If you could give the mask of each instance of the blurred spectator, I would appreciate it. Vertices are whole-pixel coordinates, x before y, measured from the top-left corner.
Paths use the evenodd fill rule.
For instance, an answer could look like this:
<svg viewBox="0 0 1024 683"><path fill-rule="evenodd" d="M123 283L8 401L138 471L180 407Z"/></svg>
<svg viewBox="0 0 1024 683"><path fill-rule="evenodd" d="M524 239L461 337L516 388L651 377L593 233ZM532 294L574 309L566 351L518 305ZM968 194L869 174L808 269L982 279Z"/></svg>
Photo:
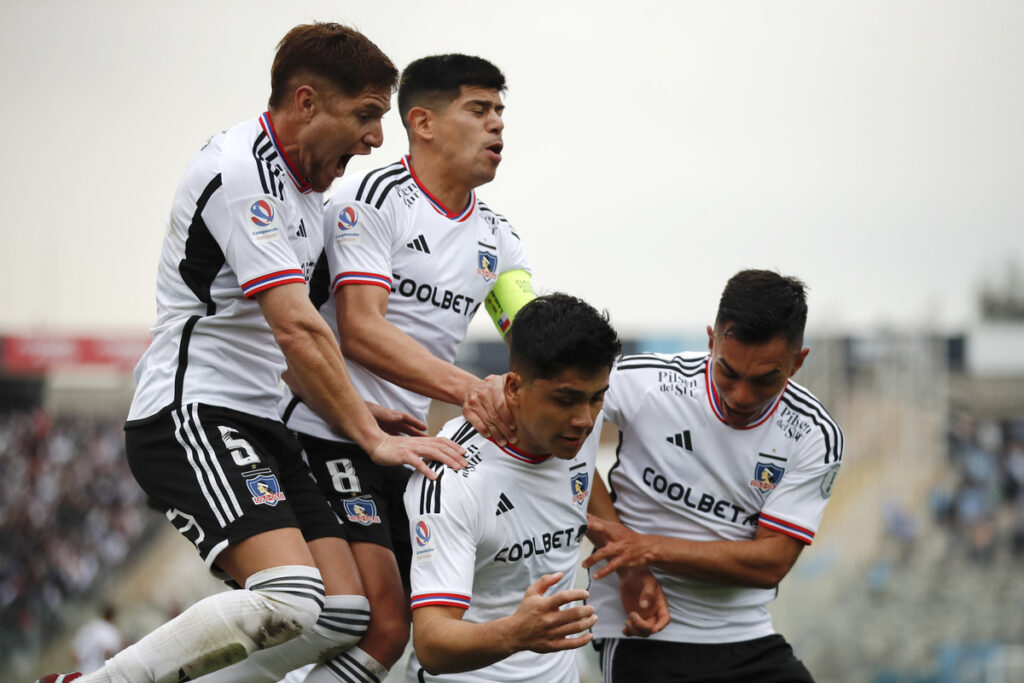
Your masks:
<svg viewBox="0 0 1024 683"><path fill-rule="evenodd" d="M12 653L36 648L49 641L61 625L60 617L70 599L86 596L105 572L120 565L143 533L146 525L159 519L145 508L143 496L130 474L124 455L122 421L50 416L41 411L0 415L0 549L0 661L6 661Z"/></svg>
<svg viewBox="0 0 1024 683"><path fill-rule="evenodd" d="M85 623L75 634L72 645L77 662L77 671L84 673L92 672L100 668L108 657L112 656L121 650L126 644L120 630L117 626L115 620L116 614L113 605L104 605L101 615Z"/></svg>

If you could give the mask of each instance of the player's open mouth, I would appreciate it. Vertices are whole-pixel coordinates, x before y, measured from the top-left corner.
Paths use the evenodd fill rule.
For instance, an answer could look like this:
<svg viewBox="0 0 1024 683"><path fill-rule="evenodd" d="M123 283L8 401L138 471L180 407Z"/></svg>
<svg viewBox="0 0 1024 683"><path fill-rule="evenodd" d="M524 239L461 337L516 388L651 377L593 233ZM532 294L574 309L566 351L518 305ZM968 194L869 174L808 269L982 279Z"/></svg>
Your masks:
<svg viewBox="0 0 1024 683"><path fill-rule="evenodd" d="M345 171L347 164L353 155L342 155L339 159L336 168L336 175L340 177Z"/></svg>
<svg viewBox="0 0 1024 683"><path fill-rule="evenodd" d="M494 155L500 162L501 158L501 153L503 149L503 143L498 142L493 144L486 147L486 149Z"/></svg>

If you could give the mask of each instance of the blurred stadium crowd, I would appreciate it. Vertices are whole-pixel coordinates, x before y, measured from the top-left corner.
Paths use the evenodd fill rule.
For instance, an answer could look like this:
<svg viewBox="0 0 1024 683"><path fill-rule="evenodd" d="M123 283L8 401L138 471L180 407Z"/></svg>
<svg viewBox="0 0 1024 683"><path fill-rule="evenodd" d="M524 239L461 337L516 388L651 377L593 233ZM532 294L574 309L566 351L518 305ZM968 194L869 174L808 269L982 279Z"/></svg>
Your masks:
<svg viewBox="0 0 1024 683"><path fill-rule="evenodd" d="M65 608L76 600L87 600L112 569L121 567L147 530L161 518L146 511L143 493L133 479L125 461L122 421L90 418L54 417L38 411L0 415L0 549L0 661L7 662L19 655L37 651L67 625L61 622Z"/></svg>

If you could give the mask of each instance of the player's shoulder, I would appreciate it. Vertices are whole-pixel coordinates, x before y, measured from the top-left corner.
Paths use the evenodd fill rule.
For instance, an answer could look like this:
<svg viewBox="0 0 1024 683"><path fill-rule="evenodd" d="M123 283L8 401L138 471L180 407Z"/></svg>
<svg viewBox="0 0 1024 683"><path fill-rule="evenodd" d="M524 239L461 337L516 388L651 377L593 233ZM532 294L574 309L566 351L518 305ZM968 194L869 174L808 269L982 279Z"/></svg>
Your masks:
<svg viewBox="0 0 1024 683"><path fill-rule="evenodd" d="M707 365L708 352L681 352L672 354L666 353L642 352L623 355L617 362L613 369L613 374L630 378L639 378L665 372L686 377L693 377L705 374Z"/></svg>
<svg viewBox="0 0 1024 683"><path fill-rule="evenodd" d="M236 125L211 139L210 145L219 144L218 155L218 165L222 183L229 196L268 195L283 201L292 188L292 182L284 160L270 135L257 118Z"/></svg>
<svg viewBox="0 0 1024 683"><path fill-rule="evenodd" d="M799 443L806 436L805 443L820 443L817 449L824 449L824 462L837 462L841 460L844 443L844 437L841 428L820 399L804 386L791 380L782 395L775 423L781 429Z"/></svg>
<svg viewBox="0 0 1024 683"><path fill-rule="evenodd" d="M496 212L492 209L484 202L477 197L477 209L480 219L491 228L493 233L507 235L517 240L520 240L520 236L514 229L508 219L503 215Z"/></svg>
<svg viewBox="0 0 1024 683"><path fill-rule="evenodd" d="M332 195L328 203L328 207L338 207L342 205L363 205L381 209L396 203L401 204L405 186L416 183L403 162L400 160L383 166L347 175L335 184Z"/></svg>

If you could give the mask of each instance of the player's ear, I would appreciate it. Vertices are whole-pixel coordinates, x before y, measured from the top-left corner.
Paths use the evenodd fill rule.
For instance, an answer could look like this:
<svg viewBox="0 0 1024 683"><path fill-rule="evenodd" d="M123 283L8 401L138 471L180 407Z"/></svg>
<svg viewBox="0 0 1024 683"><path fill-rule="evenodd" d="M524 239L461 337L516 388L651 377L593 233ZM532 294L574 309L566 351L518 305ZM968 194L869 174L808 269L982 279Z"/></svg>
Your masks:
<svg viewBox="0 0 1024 683"><path fill-rule="evenodd" d="M790 374L791 378L801 368L805 360L809 353L809 347L805 347L797 353L793 368Z"/></svg>
<svg viewBox="0 0 1024 683"><path fill-rule="evenodd" d="M708 337L708 350L711 351L713 350L714 330L710 325L706 326Z"/></svg>
<svg viewBox="0 0 1024 683"><path fill-rule="evenodd" d="M510 371L505 376L504 390L506 401L509 406L518 406L520 403L520 397L523 386L523 382L521 377L518 373Z"/></svg>
<svg viewBox="0 0 1024 683"><path fill-rule="evenodd" d="M421 107L412 107L407 114L408 131L416 136L425 140L431 140L433 137L433 113L428 109Z"/></svg>
<svg viewBox="0 0 1024 683"><path fill-rule="evenodd" d="M311 85L302 85L297 87L293 95L296 112L301 120L308 122L314 115L316 106L317 92Z"/></svg>

